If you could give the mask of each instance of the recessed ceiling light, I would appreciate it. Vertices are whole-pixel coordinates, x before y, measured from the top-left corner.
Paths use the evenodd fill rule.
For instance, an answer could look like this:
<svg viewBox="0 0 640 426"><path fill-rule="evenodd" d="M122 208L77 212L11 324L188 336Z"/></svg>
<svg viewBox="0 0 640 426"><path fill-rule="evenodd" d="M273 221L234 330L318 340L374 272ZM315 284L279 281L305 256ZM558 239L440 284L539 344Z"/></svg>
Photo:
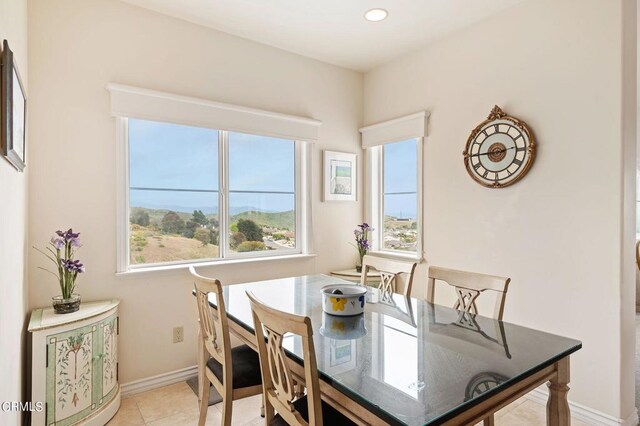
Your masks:
<svg viewBox="0 0 640 426"><path fill-rule="evenodd" d="M366 12L364 16L366 20L370 21L375 22L381 21L387 18L388 14L388 12L384 9L379 8L375 8L370 10Z"/></svg>

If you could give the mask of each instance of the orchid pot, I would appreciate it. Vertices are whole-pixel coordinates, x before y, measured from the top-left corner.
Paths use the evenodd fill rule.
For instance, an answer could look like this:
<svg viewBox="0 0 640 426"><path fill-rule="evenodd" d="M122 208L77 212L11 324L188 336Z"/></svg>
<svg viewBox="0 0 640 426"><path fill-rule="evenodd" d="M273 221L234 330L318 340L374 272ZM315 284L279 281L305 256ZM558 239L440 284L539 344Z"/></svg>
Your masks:
<svg viewBox="0 0 640 426"><path fill-rule="evenodd" d="M369 233L375 230L366 223L361 223L363 224L358 225L354 231L354 233L356 244L351 244L356 248L358 252L359 258L359 264L356 265L356 272L361 273L362 269L363 259L370 249L371 245L369 239Z"/></svg>
<svg viewBox="0 0 640 426"><path fill-rule="evenodd" d="M75 233L70 229L67 231L57 231L55 235L51 238L49 245L45 251L35 248L41 253L45 255L55 266L55 272L45 268L39 267L41 269L55 276L60 286L61 294L52 298L52 305L56 313L60 314L64 314L78 311L81 303L81 298L79 294L74 293L76 282L78 275L85 272L85 266L77 259L75 259L75 252L81 245L79 239L80 233Z"/></svg>

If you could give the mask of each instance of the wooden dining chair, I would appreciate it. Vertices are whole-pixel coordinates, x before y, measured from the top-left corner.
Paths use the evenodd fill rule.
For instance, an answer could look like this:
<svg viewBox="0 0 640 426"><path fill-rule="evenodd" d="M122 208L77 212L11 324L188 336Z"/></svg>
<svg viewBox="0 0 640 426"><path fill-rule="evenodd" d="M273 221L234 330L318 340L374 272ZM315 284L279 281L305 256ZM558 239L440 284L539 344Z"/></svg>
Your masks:
<svg viewBox="0 0 640 426"><path fill-rule="evenodd" d="M502 320L508 287L511 280L510 278L444 268L435 266L429 266L427 294L426 301L435 305L435 287L436 281L442 281L454 288L457 296L454 308L458 310L474 314L478 313L476 302L478 297L483 293L487 291L495 291L497 294L494 310L492 317L498 320Z"/></svg>
<svg viewBox="0 0 640 426"><path fill-rule="evenodd" d="M455 309L468 314L478 314L476 302L477 298L483 293L487 291L493 291L497 293L496 300L492 317L500 321L502 320L508 287L511 279L503 277L463 271L444 268L430 265L428 275L427 302L435 304L435 291L436 281L442 281L451 286L455 289L457 300L454 305ZM484 419L484 426L492 426L495 424L493 414Z"/></svg>
<svg viewBox="0 0 640 426"><path fill-rule="evenodd" d="M192 266L188 269L195 280L194 284L198 309L200 334L198 362L200 382L200 413L198 425L203 426L206 420L209 400L210 387L212 384L222 397L222 425L227 426L231 425L233 401L262 393L262 387L259 356L253 349L246 345L231 348L227 315L220 281L200 276ZM215 295L215 308L209 302L209 294Z"/></svg>
<svg viewBox="0 0 640 426"><path fill-rule="evenodd" d="M392 293L396 293L397 283L399 275L404 274L408 274L403 293L404 297L410 297L413 283L413 278L417 263L413 263L369 255L365 255L362 262L361 285L367 285L367 275L371 267L380 273L380 280L379 287L381 291L381 297L385 300L389 298Z"/></svg>
<svg viewBox="0 0 640 426"><path fill-rule="evenodd" d="M330 405L321 400L319 382L311 321L309 317L286 313L272 308L262 303L252 293L247 292L251 305L261 367L265 409L265 424L272 426L289 425L295 426L356 425L354 423ZM298 396L296 390L296 384L293 379L282 344L285 333L289 333L302 337L302 342L306 395Z"/></svg>

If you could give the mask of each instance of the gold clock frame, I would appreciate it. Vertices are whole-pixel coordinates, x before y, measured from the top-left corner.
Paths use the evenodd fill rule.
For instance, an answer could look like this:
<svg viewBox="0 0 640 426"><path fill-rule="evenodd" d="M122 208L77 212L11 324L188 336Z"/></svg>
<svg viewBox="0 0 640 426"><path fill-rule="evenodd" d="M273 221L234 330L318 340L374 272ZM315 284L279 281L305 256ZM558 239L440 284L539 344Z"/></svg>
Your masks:
<svg viewBox="0 0 640 426"><path fill-rule="evenodd" d="M472 179L481 185L488 188L503 188L514 184L522 179L529 171L535 159L536 145L533 133L527 124L521 120L505 113L499 106L495 105L486 119L474 128L468 139L463 153L465 168ZM484 126L496 120L504 120L509 121L527 135L529 142L527 149L529 155L526 163L522 165L522 170L519 175L506 183L495 182L491 183L484 181L477 177L469 160L469 149L475 138Z"/></svg>

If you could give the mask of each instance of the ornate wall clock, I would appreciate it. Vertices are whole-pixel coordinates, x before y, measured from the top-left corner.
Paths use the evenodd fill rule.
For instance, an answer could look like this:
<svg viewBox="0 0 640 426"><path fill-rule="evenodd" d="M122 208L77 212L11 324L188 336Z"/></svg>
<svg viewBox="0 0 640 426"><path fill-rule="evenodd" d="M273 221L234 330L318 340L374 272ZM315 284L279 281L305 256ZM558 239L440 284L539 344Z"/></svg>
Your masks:
<svg viewBox="0 0 640 426"><path fill-rule="evenodd" d="M533 135L526 123L508 115L495 105L487 119L478 125L470 134L463 154L465 166L470 176L481 185L492 188L502 188L513 184L521 179L529 170L535 158L535 143Z"/></svg>

